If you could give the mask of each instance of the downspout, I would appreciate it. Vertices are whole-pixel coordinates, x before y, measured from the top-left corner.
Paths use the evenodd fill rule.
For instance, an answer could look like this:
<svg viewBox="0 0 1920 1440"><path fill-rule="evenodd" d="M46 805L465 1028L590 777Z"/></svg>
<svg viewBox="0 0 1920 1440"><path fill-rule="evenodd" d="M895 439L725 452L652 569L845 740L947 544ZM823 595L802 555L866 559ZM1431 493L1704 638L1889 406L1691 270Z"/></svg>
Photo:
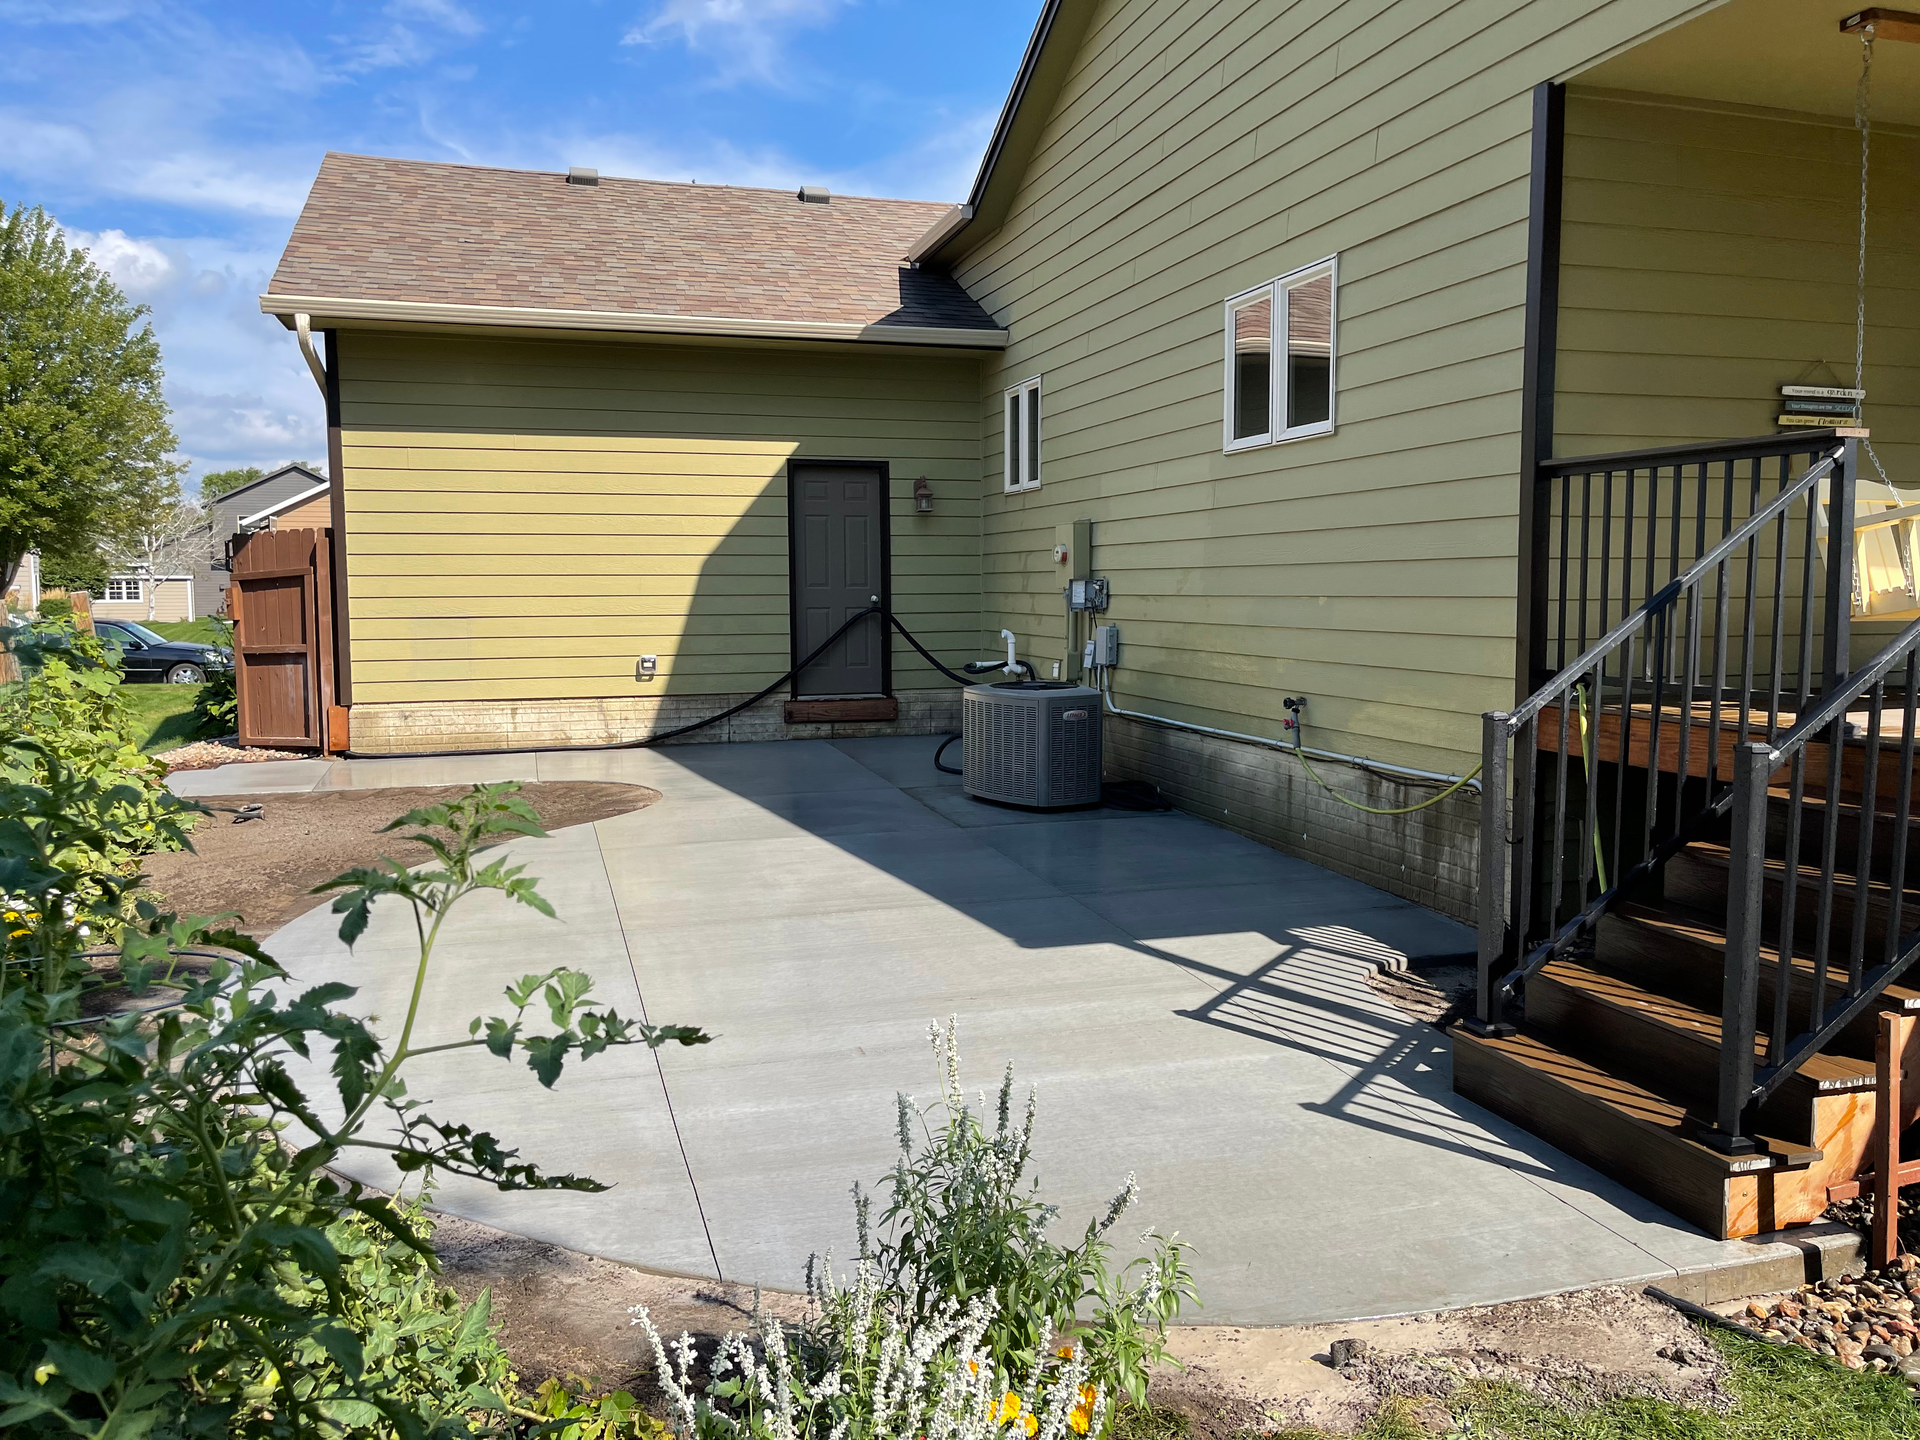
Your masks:
<svg viewBox="0 0 1920 1440"><path fill-rule="evenodd" d="M318 356L313 343L310 316L305 313L296 313L294 317L296 334L300 350L316 383L324 398L329 394L326 370Z"/></svg>

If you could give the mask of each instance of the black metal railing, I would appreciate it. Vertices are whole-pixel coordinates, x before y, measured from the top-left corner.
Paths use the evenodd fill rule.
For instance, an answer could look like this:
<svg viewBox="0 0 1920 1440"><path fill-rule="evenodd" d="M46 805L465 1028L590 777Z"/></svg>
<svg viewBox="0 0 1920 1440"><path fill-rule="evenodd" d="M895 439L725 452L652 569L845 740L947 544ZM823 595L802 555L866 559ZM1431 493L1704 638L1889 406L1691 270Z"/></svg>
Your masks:
<svg viewBox="0 0 1920 1440"><path fill-rule="evenodd" d="M1555 461L1540 467L1534 504L1550 504L1545 547L1532 557L1534 626L1527 650L1550 673L1514 711L1484 716L1479 979L1475 1028L1505 1031L1507 1004L1524 978L1589 935L1608 908L1647 887L1671 856L1728 815L1735 780L1726 747L1776 739L1847 667L1852 591L1851 544L1831 545L1823 574L1816 567L1819 506L1851 516L1856 442L1821 433Z"/></svg>
<svg viewBox="0 0 1920 1440"><path fill-rule="evenodd" d="M1751 1044L1723 1043L1714 1142L1726 1149L1748 1149L1747 1116L1893 985L1920 953L1920 929L1904 932L1915 746L1916 677L1920 672L1920 621L1914 622L1858 671L1831 687L1824 698L1774 741L1743 743L1734 753L1723 1036L1753 1036L1758 1028L1762 955L1769 928L1773 930L1772 1002L1760 1063ZM1783 830L1773 926L1766 922L1770 836ZM1885 766L1889 718L1897 723L1897 763ZM1772 802L1783 769L1787 778L1784 818ZM1849 712L1865 706L1864 724L1849 722ZM1807 821L1818 822L1818 837L1807 834ZM1801 908L1804 901L1812 905L1811 925Z"/></svg>

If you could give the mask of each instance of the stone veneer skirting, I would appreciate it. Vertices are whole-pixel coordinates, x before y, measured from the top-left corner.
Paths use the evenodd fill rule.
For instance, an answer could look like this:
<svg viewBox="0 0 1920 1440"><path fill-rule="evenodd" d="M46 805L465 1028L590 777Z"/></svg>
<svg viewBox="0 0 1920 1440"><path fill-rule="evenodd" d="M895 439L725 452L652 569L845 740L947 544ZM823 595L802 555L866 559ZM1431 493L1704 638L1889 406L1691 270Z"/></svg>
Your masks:
<svg viewBox="0 0 1920 1440"><path fill-rule="evenodd" d="M548 750L640 740L716 714L748 698L746 693L531 701L467 701L354 704L349 717L352 752L373 755L426 751ZM731 718L666 744L845 738L954 732L959 730L960 691L954 688L897 692L898 718L892 721L786 723L783 712L787 695L773 695Z"/></svg>
<svg viewBox="0 0 1920 1440"><path fill-rule="evenodd" d="M1478 795L1468 787L1424 810L1405 816L1372 816L1337 803L1306 774L1297 758L1271 748L1110 716L1105 717L1105 767L1109 778L1149 780L1182 809L1294 855L1473 924L1478 880ZM1398 781L1336 762L1319 761L1314 769L1354 802L1382 809L1407 806L1435 793L1436 787Z"/></svg>

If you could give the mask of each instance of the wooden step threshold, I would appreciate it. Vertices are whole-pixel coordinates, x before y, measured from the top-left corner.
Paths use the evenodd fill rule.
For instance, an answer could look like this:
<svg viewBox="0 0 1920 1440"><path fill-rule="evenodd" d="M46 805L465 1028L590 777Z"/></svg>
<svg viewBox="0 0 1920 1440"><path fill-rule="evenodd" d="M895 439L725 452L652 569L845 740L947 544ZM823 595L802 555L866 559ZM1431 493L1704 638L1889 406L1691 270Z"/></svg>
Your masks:
<svg viewBox="0 0 1920 1440"><path fill-rule="evenodd" d="M792 700L785 703L784 719L787 724L840 722L880 722L898 720L898 700L893 697L865 697L861 698Z"/></svg>

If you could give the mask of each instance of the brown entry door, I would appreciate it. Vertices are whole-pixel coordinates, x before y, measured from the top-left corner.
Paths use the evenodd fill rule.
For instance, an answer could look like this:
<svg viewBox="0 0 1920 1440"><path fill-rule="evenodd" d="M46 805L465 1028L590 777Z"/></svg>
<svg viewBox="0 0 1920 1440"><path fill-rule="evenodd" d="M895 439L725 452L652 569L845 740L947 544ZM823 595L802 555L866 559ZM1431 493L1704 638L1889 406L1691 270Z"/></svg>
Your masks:
<svg viewBox="0 0 1920 1440"><path fill-rule="evenodd" d="M888 478L885 465L795 462L790 467L793 661L801 661L853 616L877 602L889 607ZM889 643L885 620L875 617L857 623L794 680L794 698L885 697L890 691Z"/></svg>
<svg viewBox="0 0 1920 1440"><path fill-rule="evenodd" d="M235 548L228 602L232 618L238 706L238 738L243 745L295 749L323 749L324 719L332 698L331 611L321 598L330 598L330 532L324 529L294 529L251 534Z"/></svg>

